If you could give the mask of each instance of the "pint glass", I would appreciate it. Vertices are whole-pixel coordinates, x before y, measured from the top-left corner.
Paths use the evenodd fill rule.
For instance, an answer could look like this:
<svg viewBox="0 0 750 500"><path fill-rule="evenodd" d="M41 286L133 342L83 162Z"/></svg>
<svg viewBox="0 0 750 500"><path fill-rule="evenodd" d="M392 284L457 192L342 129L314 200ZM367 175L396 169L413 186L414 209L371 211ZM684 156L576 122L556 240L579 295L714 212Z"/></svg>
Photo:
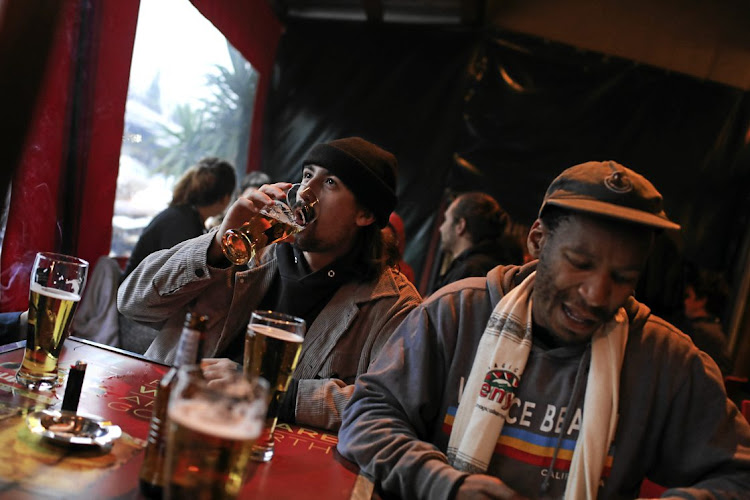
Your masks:
<svg viewBox="0 0 750 500"><path fill-rule="evenodd" d="M71 323L85 286L89 264L84 260L74 257L60 254L40 252L36 256L31 275L26 347L22 364L16 375L17 381L28 388L51 389L57 384L58 372L58 360L64 341L68 336Z"/></svg>
<svg viewBox="0 0 750 500"><path fill-rule="evenodd" d="M230 229L222 236L222 249L226 257L235 265L245 264L251 260L259 249L295 234L302 230L316 218L317 198L312 190L299 184L294 184L287 193L287 204L277 200L273 206L263 209L240 227L236 229Z"/></svg>
<svg viewBox="0 0 750 500"><path fill-rule="evenodd" d="M274 456L274 434L281 402L285 395L298 361L306 326L304 320L288 315L271 311L254 311L249 322L245 342L244 371L247 378L261 377L269 382L269 392L268 409L263 430L253 449L252 460L267 462Z"/></svg>
<svg viewBox="0 0 750 500"><path fill-rule="evenodd" d="M176 384L170 395L168 406L167 443L165 466L165 499L189 498L198 500L235 499L253 469L249 467L253 444L261 432L267 407L268 384L264 380L247 378L237 371L234 376L222 379L221 384L206 381L203 377L191 371L189 364L178 369Z"/></svg>

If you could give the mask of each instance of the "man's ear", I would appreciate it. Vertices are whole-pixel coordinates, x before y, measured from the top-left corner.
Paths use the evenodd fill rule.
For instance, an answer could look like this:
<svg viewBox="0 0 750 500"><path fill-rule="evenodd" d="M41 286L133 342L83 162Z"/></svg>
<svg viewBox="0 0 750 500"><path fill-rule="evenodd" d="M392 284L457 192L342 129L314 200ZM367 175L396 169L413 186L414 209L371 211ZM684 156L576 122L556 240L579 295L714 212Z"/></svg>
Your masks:
<svg viewBox="0 0 750 500"><path fill-rule="evenodd" d="M466 227L467 225L466 220L465 218L461 218L454 224L457 235L462 236L466 233L467 229Z"/></svg>
<svg viewBox="0 0 750 500"><path fill-rule="evenodd" d="M358 226L363 227L367 226L375 222L376 218L370 210L366 209L360 209L357 214L355 221Z"/></svg>
<svg viewBox="0 0 750 500"><path fill-rule="evenodd" d="M532 258L538 258L545 243L548 236L546 227L540 219L536 219L529 231L527 238L527 249Z"/></svg>

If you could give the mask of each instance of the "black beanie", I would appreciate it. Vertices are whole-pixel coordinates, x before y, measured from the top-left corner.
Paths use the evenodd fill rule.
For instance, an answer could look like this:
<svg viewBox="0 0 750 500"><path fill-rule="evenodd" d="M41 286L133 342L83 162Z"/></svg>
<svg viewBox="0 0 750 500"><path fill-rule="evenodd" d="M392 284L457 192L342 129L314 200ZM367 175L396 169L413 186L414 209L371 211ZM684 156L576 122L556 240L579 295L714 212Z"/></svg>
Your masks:
<svg viewBox="0 0 750 500"><path fill-rule="evenodd" d="M396 194L397 160L392 154L373 144L359 137L350 137L316 145L311 150L303 162L303 166L314 164L324 168L341 179L341 180L363 206L372 211L380 228L384 228L388 222L390 214L395 208L397 200Z"/></svg>

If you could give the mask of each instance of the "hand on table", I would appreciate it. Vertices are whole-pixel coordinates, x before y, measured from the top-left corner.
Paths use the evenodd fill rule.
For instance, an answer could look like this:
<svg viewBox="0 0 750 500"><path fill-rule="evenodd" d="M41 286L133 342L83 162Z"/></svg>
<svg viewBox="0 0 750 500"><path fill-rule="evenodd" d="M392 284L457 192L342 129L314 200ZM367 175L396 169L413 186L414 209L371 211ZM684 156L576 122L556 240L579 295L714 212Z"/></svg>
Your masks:
<svg viewBox="0 0 750 500"><path fill-rule="evenodd" d="M526 500L526 497L519 494L510 488L497 478L492 476L481 474L475 474L467 477L459 488L455 498L458 500Z"/></svg>
<svg viewBox="0 0 750 500"><path fill-rule="evenodd" d="M232 375L242 368L238 363L237 363L227 358L204 358L201 362L201 368L205 379L208 380L208 386L211 387L220 386L230 380Z"/></svg>

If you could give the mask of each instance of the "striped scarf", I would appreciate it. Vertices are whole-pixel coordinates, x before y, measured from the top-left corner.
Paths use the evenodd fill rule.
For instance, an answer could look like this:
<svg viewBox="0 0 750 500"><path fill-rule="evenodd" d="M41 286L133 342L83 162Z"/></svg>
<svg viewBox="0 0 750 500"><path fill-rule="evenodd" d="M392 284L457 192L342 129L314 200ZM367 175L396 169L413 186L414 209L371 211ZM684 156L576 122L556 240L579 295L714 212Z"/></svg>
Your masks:
<svg viewBox="0 0 750 500"><path fill-rule="evenodd" d="M532 305L531 296L536 272L532 273L519 285L506 294L493 310L479 344L472 368L457 411L448 446L449 461L456 469L472 473L486 473L525 367L532 346ZM619 393L619 378L628 332L628 321L624 309L620 308L612 319L597 330L593 337L591 363L586 387L582 426L574 451L564 497L572 499L595 499L608 450L616 429Z"/></svg>

